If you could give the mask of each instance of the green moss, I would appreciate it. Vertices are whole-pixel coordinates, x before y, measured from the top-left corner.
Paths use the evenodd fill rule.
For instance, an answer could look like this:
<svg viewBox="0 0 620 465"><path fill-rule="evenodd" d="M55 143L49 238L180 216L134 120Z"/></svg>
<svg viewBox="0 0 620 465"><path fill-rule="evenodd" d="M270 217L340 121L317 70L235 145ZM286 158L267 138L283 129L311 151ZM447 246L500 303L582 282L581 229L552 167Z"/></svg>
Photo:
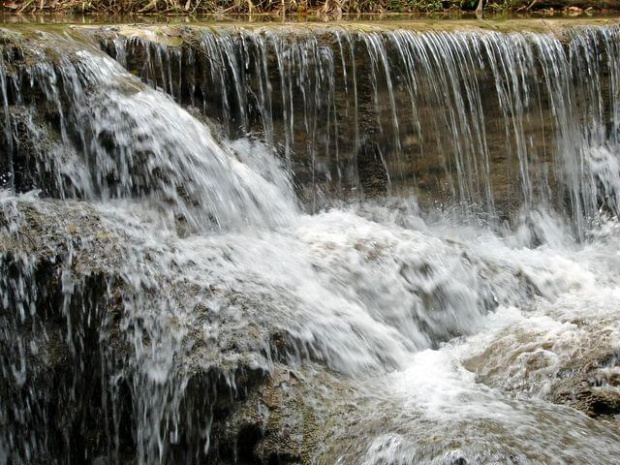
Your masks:
<svg viewBox="0 0 620 465"><path fill-rule="evenodd" d="M516 32L555 33L564 32L578 26L609 26L618 25L617 19L609 18L593 18L585 17L573 18L560 17L554 18L503 19L499 18L477 20L463 19L440 21L429 19L390 19L378 21L347 20L324 22L308 22L304 23L288 22L271 23L259 22L234 22L218 23L199 21L182 27L177 24L154 25L146 24L118 25L111 30L108 26L105 30L98 26L86 25L55 25L51 27L33 24L4 25L0 32L0 37L4 36L6 40L12 41L7 34L18 31L24 40L36 37L41 32L54 32L71 35L79 40L86 42L96 37L115 35L129 37L136 37L173 47L177 47L186 44L191 46L196 44L196 32L202 29L208 29L215 34L243 30L253 30L257 32L272 31L295 34L316 34L338 28L354 32L378 32L402 29L420 32L438 31L479 30L490 30L505 33ZM50 54L53 47L49 47Z"/></svg>
<svg viewBox="0 0 620 465"><path fill-rule="evenodd" d="M614 18L580 16L575 18L562 16L545 18L510 18L503 16L492 16L488 19L448 19L439 21L430 17L386 15L381 19L345 18L337 21L321 22L308 21L304 22L288 21L272 22L260 21L250 22L233 17L226 21L217 22L208 18L181 25L176 21L164 24L118 24L113 26L70 24L27 24L23 23L5 24L0 29L0 40L12 42L16 32L26 41L31 39L40 38L40 33L51 33L61 35L69 35L77 40L88 42L102 36L118 35L129 37L137 37L176 48L185 44L192 45L195 36L194 31L198 29L208 29L215 34L243 29L248 29L257 31L276 30L297 34L316 33L337 27L352 31L365 32L377 32L385 30L404 29L418 31L491 30L502 32L553 32L565 30L575 26L592 25L618 25L618 20ZM507 6L491 7L500 12L507 11L514 6L524 5L523 0L507 0ZM407 0L403 8L416 4L420 0ZM435 8L431 3L425 2L426 11L431 11Z"/></svg>

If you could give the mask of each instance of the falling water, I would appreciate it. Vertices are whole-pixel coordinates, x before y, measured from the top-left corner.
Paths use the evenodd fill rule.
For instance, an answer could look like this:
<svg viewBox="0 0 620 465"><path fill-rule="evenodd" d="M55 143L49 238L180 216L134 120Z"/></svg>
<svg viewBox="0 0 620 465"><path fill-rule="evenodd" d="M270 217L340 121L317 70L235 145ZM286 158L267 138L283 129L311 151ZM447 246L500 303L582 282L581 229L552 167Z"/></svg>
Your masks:
<svg viewBox="0 0 620 465"><path fill-rule="evenodd" d="M0 463L337 463L342 464L617 463L620 452L618 379L620 268L617 216L620 203L620 165L618 155L620 30L616 27L572 27L560 33L423 32L394 28L313 27L297 31L289 27L238 29L171 28L169 43L146 28L73 29L67 33L0 30L0 99L2 103L0 223Z"/></svg>
<svg viewBox="0 0 620 465"><path fill-rule="evenodd" d="M256 132L269 145L283 149L286 159L293 163L297 184L312 189L311 208L321 208L318 197L347 197L351 190L369 195L385 192L412 192L426 202L440 202L504 217L520 209L553 208L573 216L575 226L582 235L609 194L599 190L599 175L592 166L592 152L617 141L616 113L618 86L618 29L586 27L565 31L562 35L482 32L423 33L407 30L360 32L351 26L302 31L287 27L252 30L221 27L216 31L202 27L179 33L186 41L186 46L171 45L130 35L104 40L104 47L152 86L160 88L180 101L222 121L230 138Z"/></svg>
<svg viewBox="0 0 620 465"><path fill-rule="evenodd" d="M172 213L195 229L241 227L269 220L277 221L276 217L294 209L293 205L278 205L280 199L269 193L271 187L265 185L214 140L210 130L163 95L144 91L143 86L128 74L116 62L89 48L72 50L76 43L49 36L66 54L54 61L53 55L32 65L19 66L16 72L3 75L6 122L6 144L9 151L19 143L20 131L24 130L34 146L31 153L17 149L17 157L6 156L6 173L21 172L23 180L12 174L5 180L5 186L20 191L39 185L56 198L108 199L143 198ZM41 135L37 123L51 126L48 130L60 136ZM8 109L15 105L23 106L25 114L11 115ZM3 69L17 60L10 57L2 62ZM38 122L32 120L43 116L48 121Z"/></svg>

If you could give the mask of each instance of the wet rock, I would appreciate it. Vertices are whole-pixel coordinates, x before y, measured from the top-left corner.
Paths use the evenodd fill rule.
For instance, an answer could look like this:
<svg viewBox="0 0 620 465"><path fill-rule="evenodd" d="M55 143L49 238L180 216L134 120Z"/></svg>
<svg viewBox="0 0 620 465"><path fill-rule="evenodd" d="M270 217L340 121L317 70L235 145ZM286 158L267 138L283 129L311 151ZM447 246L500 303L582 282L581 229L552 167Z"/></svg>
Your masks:
<svg viewBox="0 0 620 465"><path fill-rule="evenodd" d="M574 360L559 371L557 376L559 380L550 397L553 402L565 404L580 410L593 417L612 419L620 413L620 358L617 351L599 354L591 353L579 360Z"/></svg>
<svg viewBox="0 0 620 465"><path fill-rule="evenodd" d="M369 140L361 145L357 158L359 165L358 171L360 184L365 194L371 197L384 194L388 191L388 177L386 169L384 156L378 143L374 141Z"/></svg>
<svg viewBox="0 0 620 465"><path fill-rule="evenodd" d="M509 333L497 337L478 354L465 361L465 366L477 374L478 381L513 395L545 400L576 409L608 426L614 431L620 432L617 416L620 412L620 368L615 334L610 328L614 327L613 315L607 315L613 320L585 316L581 319L561 320L564 326L556 333L516 327Z"/></svg>
<svg viewBox="0 0 620 465"><path fill-rule="evenodd" d="M164 251L140 249L132 232L111 228L110 218L85 203L37 201L35 205L24 199L3 202L0 235L0 286L3 298L0 314L0 341L2 368L0 372L0 421L3 427L0 445L14 463L53 463L103 461L152 463L155 459L173 463L249 463L274 464L312 463L319 442L326 438L325 422L330 418L330 399L345 393L346 384L325 372L323 366L291 368L288 364L301 354L299 340L265 321L243 326L236 312L241 306L258 305L246 296L236 296L213 285L203 286L175 279L151 262ZM131 251L142 267L155 267L138 277L125 262ZM323 394L314 392L318 385L324 385ZM141 303L146 296L149 302L145 308Z"/></svg>

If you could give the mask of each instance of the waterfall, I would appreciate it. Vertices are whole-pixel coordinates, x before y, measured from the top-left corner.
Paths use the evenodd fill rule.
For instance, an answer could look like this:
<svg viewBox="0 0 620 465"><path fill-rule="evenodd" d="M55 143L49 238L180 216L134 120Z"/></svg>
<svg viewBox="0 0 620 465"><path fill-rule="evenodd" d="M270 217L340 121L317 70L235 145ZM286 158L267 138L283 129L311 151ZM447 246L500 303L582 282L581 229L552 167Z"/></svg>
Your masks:
<svg viewBox="0 0 620 465"><path fill-rule="evenodd" d="M582 236L602 205L614 211L614 202L606 202L609 190L593 168L593 153L617 142L616 116L618 27L585 27L572 29L560 35L533 33L461 32L419 32L407 30L359 32L353 27L328 27L299 33L293 28L238 29L222 27L216 31L199 27L185 33L186 46L172 45L129 35L102 40L105 47L152 86L163 89L175 99L221 121L230 138L256 132L269 145L281 148L293 169L298 184L313 191L308 200L312 209L322 208L321 198L347 198L352 193L412 192L420 199L505 218L520 209L552 208L572 216L576 228Z"/></svg>
<svg viewBox="0 0 620 465"><path fill-rule="evenodd" d="M15 71L2 73L7 155L5 172L10 174L4 186L21 191L41 186L46 194L61 198L81 198L89 200L140 198L154 203L194 229L226 229L283 220L288 211L294 211L294 205L278 197L271 185L240 164L233 153L228 152L215 141L210 130L162 94L147 89L115 62L92 48L70 50L76 43L49 36L49 40L68 53L57 59L52 54L30 66L26 63ZM31 153L25 147L10 156L19 142L20 131L26 132L25 139L33 145ZM13 56L2 60L2 70L19 64ZM9 108L15 105L23 107L25 114L10 115ZM38 122L32 119L42 117L48 121Z"/></svg>
<svg viewBox="0 0 620 465"><path fill-rule="evenodd" d="M387 22L384 26L131 26L71 27L60 33L37 26L0 29L0 408L0 464L52 463L185 464L311 464L614 463L620 455L618 368L620 164L619 160L620 30L617 26L574 26L552 32L420 31Z"/></svg>

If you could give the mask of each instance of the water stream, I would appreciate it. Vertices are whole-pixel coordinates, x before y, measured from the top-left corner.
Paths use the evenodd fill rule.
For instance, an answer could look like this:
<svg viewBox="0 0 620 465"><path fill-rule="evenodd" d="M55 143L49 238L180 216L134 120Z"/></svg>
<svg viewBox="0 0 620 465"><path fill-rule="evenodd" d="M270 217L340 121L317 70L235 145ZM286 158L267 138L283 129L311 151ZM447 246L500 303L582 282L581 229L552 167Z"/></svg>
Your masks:
<svg viewBox="0 0 620 465"><path fill-rule="evenodd" d="M148 31L101 28L69 32L0 29L1 156L0 161L0 464L53 463L137 463L540 464L620 463L620 352L619 157L620 29L612 26L570 28L560 33L417 32L403 28L363 31L347 28L179 28L184 45L167 43Z"/></svg>

